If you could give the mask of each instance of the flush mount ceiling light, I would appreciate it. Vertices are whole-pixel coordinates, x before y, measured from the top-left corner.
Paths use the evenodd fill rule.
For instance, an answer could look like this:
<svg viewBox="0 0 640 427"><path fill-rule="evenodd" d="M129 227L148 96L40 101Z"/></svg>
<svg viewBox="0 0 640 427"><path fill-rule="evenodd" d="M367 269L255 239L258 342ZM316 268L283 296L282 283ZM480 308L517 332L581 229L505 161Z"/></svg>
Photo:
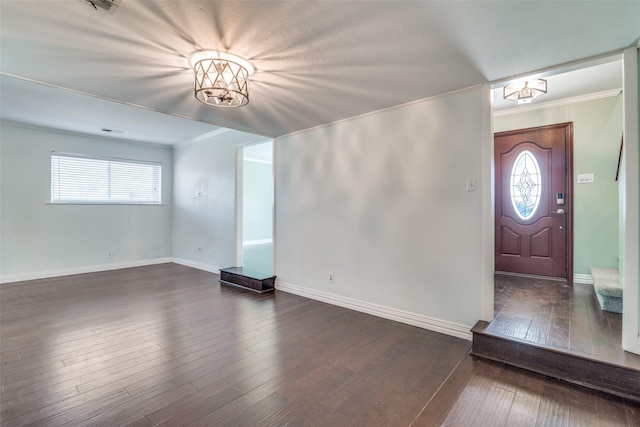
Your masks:
<svg viewBox="0 0 640 427"><path fill-rule="evenodd" d="M526 81L512 84L504 87L503 90L503 96L505 100L509 100L517 102L519 104L523 104L530 103L534 98L547 93L547 81L543 79L535 79L537 80Z"/></svg>
<svg viewBox="0 0 640 427"><path fill-rule="evenodd" d="M248 62L234 55L216 51L201 51L191 56L191 63L194 70L194 92L196 99L206 104L221 107L240 107L248 104L249 100L248 88L249 78L254 69Z"/></svg>

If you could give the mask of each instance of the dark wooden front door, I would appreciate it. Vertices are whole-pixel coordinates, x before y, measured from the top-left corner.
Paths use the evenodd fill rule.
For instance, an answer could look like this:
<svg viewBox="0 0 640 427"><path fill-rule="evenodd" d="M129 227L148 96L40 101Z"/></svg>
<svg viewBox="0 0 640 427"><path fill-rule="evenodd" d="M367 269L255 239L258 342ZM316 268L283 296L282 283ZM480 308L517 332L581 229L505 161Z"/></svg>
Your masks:
<svg viewBox="0 0 640 427"><path fill-rule="evenodd" d="M564 123L542 127L497 133L494 138L495 148L495 243L495 267L496 271L569 279L572 272L572 191L571 169L572 123Z"/></svg>

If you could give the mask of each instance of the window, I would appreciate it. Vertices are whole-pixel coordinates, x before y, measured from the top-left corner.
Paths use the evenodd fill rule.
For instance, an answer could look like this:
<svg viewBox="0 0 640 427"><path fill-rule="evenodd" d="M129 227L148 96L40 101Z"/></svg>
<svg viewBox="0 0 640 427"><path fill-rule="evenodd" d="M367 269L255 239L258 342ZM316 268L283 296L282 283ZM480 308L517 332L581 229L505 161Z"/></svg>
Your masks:
<svg viewBox="0 0 640 427"><path fill-rule="evenodd" d="M537 161L533 153L528 150L524 150L515 159L511 173L510 183L512 204L517 214L521 219L526 220L530 219L537 210L540 200L542 186L540 169Z"/></svg>
<svg viewBox="0 0 640 427"><path fill-rule="evenodd" d="M51 153L51 203L60 203L155 204L161 204L161 163L130 160L104 158L62 153Z"/></svg>

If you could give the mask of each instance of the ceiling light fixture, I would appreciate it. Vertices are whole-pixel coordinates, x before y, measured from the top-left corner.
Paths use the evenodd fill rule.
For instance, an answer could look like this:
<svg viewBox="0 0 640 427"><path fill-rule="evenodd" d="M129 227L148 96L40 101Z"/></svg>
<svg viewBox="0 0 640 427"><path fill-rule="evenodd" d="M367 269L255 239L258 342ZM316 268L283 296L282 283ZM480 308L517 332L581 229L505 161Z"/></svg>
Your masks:
<svg viewBox="0 0 640 427"><path fill-rule="evenodd" d="M504 87L503 90L503 96L505 100L509 100L517 102L519 104L524 104L529 103L538 96L543 95L547 93L547 81L543 79L535 79L537 80L526 81L512 84Z"/></svg>
<svg viewBox="0 0 640 427"><path fill-rule="evenodd" d="M254 70L245 60L230 54L213 51L204 51L195 53L190 59L194 70L194 77L195 83L194 90L195 98L206 104L221 107L240 107L248 104L249 100L248 86L250 73Z"/></svg>

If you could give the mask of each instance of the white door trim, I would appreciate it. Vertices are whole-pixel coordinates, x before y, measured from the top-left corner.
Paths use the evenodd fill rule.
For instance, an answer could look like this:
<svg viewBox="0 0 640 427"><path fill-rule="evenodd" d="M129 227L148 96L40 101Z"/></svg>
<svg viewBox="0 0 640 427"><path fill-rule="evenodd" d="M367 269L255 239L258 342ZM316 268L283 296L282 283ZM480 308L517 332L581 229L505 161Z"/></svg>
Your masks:
<svg viewBox="0 0 640 427"><path fill-rule="evenodd" d="M638 47L625 48L623 59L623 129L624 139L622 165L622 177L619 182L620 188L620 277L623 288L623 307L622 346L624 350L640 354L639 325L638 312L639 308L638 289L639 285L640 239L640 178L639 131L638 66Z"/></svg>
<svg viewBox="0 0 640 427"><path fill-rule="evenodd" d="M243 266L243 174L244 154L244 150L243 146L237 146L236 153L236 165L235 200L235 230L236 234L235 247L235 266Z"/></svg>
<svg viewBox="0 0 640 427"><path fill-rule="evenodd" d="M482 219L482 242L483 247L482 260L482 275L481 279L482 293L481 320L490 322L494 316L494 292L495 236L495 207L494 168L494 148L492 96L490 82L482 85L482 113L483 117L482 142L482 156L481 187L483 196L481 209Z"/></svg>

